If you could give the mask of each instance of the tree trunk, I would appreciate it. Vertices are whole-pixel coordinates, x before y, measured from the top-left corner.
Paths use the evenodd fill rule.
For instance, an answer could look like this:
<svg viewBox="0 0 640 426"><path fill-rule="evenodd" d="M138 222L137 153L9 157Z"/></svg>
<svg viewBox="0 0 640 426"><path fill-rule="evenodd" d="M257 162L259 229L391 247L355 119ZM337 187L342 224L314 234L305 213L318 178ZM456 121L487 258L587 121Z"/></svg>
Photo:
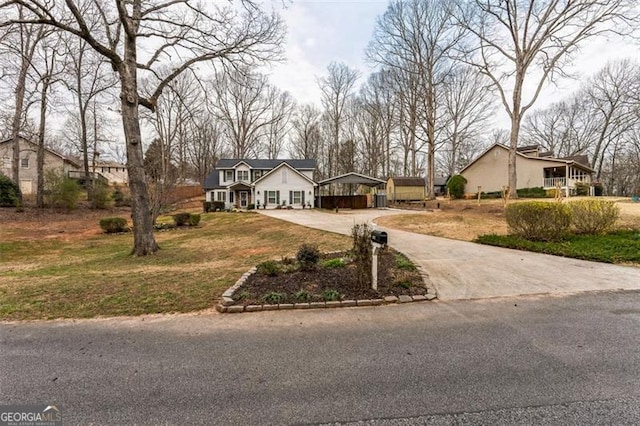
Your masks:
<svg viewBox="0 0 640 426"><path fill-rule="evenodd" d="M511 122L510 144L508 164L508 174L509 198L513 199L517 198L517 172L516 167L517 151L519 134L521 118L519 109L513 111Z"/></svg>
<svg viewBox="0 0 640 426"><path fill-rule="evenodd" d="M134 37L125 36L125 59L118 69L121 82L121 102L123 126L126 141L127 163L131 195L134 244L132 255L141 256L155 253L159 248L154 236L150 199L145 176L138 107L137 78L136 60L137 56L136 49L136 41Z"/></svg>
<svg viewBox="0 0 640 426"><path fill-rule="evenodd" d="M521 108L523 84L526 71L521 64L517 64L514 89L513 94L513 108L511 114L511 122L510 143L508 169L509 198L513 199L517 199L517 172L516 168L517 150L522 116L522 112Z"/></svg>
<svg viewBox="0 0 640 426"><path fill-rule="evenodd" d="M50 82L50 76L44 76L42 83L41 97L40 120L38 141L37 162L37 180L36 201L36 205L39 209L44 207L44 158L45 150L44 152L46 124L47 100L47 94Z"/></svg>
<svg viewBox="0 0 640 426"><path fill-rule="evenodd" d="M16 93L15 108L12 121L11 136L13 149L12 164L12 180L19 186L20 184L20 134L22 117L24 105L24 100L26 88L26 80L29 63L29 59L24 55L23 55L15 92ZM18 203L22 206L22 195L20 191Z"/></svg>

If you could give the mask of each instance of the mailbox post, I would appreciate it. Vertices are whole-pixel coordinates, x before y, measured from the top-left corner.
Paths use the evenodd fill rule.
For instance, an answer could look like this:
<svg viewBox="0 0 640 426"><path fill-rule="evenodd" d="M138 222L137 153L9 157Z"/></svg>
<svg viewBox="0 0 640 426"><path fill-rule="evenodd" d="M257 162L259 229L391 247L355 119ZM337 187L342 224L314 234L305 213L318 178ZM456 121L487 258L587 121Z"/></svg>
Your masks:
<svg viewBox="0 0 640 426"><path fill-rule="evenodd" d="M373 248L372 253L372 289L377 290L378 276L378 253L380 249L386 247L388 240L388 236L386 232L374 230L371 234L371 239Z"/></svg>

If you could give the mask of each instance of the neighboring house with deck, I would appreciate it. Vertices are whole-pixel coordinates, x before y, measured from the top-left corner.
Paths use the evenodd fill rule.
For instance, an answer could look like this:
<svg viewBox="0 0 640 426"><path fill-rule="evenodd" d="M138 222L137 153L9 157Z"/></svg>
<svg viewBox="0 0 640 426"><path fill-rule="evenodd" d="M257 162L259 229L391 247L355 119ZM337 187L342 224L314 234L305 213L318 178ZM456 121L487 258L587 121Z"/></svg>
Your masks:
<svg viewBox="0 0 640 426"><path fill-rule="evenodd" d="M538 145L518 147L516 155L517 189L540 187L547 189L552 189L560 187L567 196L575 191L576 183L590 184L593 171L590 166L586 155L582 155L562 158L553 157L553 153L542 151ZM468 180L465 186L465 193L474 194L478 192L478 187L481 187L481 192L494 192L501 191L508 183L508 168L509 148L497 142L459 172Z"/></svg>
<svg viewBox="0 0 640 426"><path fill-rule="evenodd" d="M314 207L314 196L317 183L313 181L313 174L316 167L316 161L312 159L295 160L291 159L220 159L215 168L207 177L203 186L206 194L206 201L212 202L216 201L225 203L226 208L239 208L244 209L252 205L258 208L290 207L295 208Z"/></svg>
<svg viewBox="0 0 640 426"><path fill-rule="evenodd" d="M20 136L19 147L19 155L20 159L19 168L20 189L23 194L35 194L37 190L38 173L37 168L37 157L38 145ZM61 171L66 174L80 170L80 164L64 156L49 148L44 148L44 171L51 170ZM9 139L0 141L0 172L11 178L13 177L13 141Z"/></svg>

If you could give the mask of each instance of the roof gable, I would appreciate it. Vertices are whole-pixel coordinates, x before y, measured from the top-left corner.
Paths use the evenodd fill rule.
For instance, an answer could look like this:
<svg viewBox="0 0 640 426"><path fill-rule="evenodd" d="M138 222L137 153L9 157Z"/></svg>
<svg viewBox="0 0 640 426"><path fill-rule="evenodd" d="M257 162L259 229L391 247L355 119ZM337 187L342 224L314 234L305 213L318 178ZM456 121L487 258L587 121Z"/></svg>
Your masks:
<svg viewBox="0 0 640 426"><path fill-rule="evenodd" d="M45 152L57 157L66 162L74 166L75 167L80 168L81 166L75 161L67 157L48 147L44 147ZM26 143L30 145L34 148L34 151L37 151L38 145L30 140L22 136L19 136L19 139ZM7 140L0 141L0 145L7 143L11 143L14 141L11 139L5 139Z"/></svg>
<svg viewBox="0 0 640 426"><path fill-rule="evenodd" d="M268 172L263 175L259 178L254 181L253 184L254 186L261 181L269 176L275 173L282 168L285 167L289 169L309 182L314 186L318 185L314 181L296 169L286 162L282 162L282 163Z"/></svg>
<svg viewBox="0 0 640 426"><path fill-rule="evenodd" d="M593 171L588 164L588 160L587 159L586 164L576 160L575 158L580 157L583 161L586 156L577 156L562 158L558 158L551 156L531 156L517 150L516 155L526 159L545 162L551 162L562 163L570 165L576 165L588 171ZM510 151L508 146L498 143L494 143L459 172L461 174L483 157L497 147L507 151Z"/></svg>

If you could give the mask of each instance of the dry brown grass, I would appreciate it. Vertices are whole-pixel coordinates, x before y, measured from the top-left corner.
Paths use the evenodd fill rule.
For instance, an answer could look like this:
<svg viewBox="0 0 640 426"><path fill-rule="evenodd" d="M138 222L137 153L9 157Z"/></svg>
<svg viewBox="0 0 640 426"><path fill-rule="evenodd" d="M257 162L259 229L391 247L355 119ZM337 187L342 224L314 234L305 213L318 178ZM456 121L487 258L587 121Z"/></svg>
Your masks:
<svg viewBox="0 0 640 426"><path fill-rule="evenodd" d="M430 202L424 214L417 215L413 214L381 217L375 221L382 226L400 229L412 232L466 241L472 241L478 235L491 232L502 234L507 234L507 229L501 200L483 200L478 206L477 201L465 200L457 200L451 201L439 200L440 209L434 202Z"/></svg>
<svg viewBox="0 0 640 426"><path fill-rule="evenodd" d="M348 237L306 228L253 213L210 213L204 215L199 227L159 232L156 237L162 249L156 255L137 258L130 255L132 234L107 235L100 233L98 218L118 214L128 218L128 212L98 212L82 211L62 215L49 212L28 212L16 214L12 210L0 209L0 320L106 316L195 311L210 308L224 290L234 283L249 268L265 260L294 256L301 243L312 243L327 251L346 249L351 244Z"/></svg>
<svg viewBox="0 0 640 426"><path fill-rule="evenodd" d="M507 235L507 227L504 215L503 201L499 199L482 200L478 206L477 200L438 200L428 202L425 207L413 207L426 211L419 215L413 214L381 217L375 221L382 226L423 234L467 241L472 241L481 235L490 234ZM613 201L620 207L621 214L618 224L621 228L640 229L640 203L632 203L628 198L604 197ZM584 197L573 197L562 202L577 200ZM529 201L528 199L511 200L511 202L518 202ZM542 201L557 202L553 199L543 199Z"/></svg>

